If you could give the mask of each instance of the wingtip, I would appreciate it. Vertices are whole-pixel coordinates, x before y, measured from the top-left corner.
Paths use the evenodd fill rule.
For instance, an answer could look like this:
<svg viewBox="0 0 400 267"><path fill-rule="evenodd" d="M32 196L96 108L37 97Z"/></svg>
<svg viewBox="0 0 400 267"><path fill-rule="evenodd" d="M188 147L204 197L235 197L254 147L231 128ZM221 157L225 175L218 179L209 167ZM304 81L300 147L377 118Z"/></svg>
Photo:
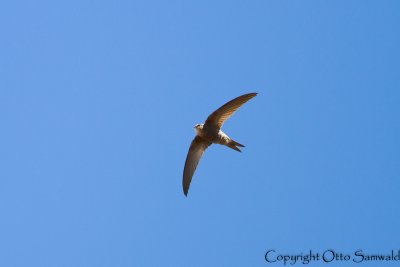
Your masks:
<svg viewBox="0 0 400 267"><path fill-rule="evenodd" d="M256 92L251 92L253 93L244 94L246 95L251 98L252 98L258 95L258 93Z"/></svg>

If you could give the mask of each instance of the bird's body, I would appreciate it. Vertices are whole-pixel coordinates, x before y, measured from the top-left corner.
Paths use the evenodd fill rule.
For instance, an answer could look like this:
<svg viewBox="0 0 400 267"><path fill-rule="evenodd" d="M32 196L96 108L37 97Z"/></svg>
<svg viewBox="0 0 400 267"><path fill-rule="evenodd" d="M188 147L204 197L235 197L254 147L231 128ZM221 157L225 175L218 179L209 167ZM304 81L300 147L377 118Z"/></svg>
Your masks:
<svg viewBox="0 0 400 267"><path fill-rule="evenodd" d="M221 130L223 123L240 107L249 100L257 95L257 93L250 93L238 97L228 102L212 113L207 119L204 124L196 124L194 128L196 132L196 136L191 143L185 164L183 175L183 186L184 194L187 195L192 178L202 155L207 148L213 143L217 144L224 145L237 151L241 152L238 147L245 147L231 138Z"/></svg>
<svg viewBox="0 0 400 267"><path fill-rule="evenodd" d="M195 125L195 130L198 136L210 143L221 144L219 145L224 145L240 152L240 151L236 146L243 146L232 139L226 134L221 130L213 127L204 127L204 124L199 124Z"/></svg>

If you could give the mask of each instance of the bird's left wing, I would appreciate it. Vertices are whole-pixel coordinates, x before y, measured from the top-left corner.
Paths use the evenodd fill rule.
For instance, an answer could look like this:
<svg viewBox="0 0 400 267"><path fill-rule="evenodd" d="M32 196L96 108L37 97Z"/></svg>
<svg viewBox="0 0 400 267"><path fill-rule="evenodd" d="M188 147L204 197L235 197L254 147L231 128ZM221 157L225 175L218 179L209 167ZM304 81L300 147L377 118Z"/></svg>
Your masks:
<svg viewBox="0 0 400 267"><path fill-rule="evenodd" d="M192 177L196 169L201 157L206 149L211 145L211 142L209 142L199 136L196 136L193 140L190 146L185 163L183 174L183 182L182 180L183 189L185 196L187 196Z"/></svg>
<svg viewBox="0 0 400 267"><path fill-rule="evenodd" d="M238 109L245 103L258 94L256 93L249 93L240 96L228 102L216 110L211 114L210 114L205 122L205 126L209 126L214 127L218 129L220 129L225 121Z"/></svg>

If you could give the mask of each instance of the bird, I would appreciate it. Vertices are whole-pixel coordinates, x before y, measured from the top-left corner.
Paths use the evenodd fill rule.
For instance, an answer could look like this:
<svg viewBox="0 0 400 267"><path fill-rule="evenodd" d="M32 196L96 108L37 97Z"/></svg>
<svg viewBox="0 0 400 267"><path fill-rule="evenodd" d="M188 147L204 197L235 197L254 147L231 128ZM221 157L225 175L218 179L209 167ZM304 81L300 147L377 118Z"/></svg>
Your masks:
<svg viewBox="0 0 400 267"><path fill-rule="evenodd" d="M183 173L183 178L182 183L184 195L187 197L191 181L198 164L205 150L212 144L218 144L226 146L241 153L240 147L244 147L244 146L231 138L221 130L221 128L225 121L231 117L233 113L241 107L245 103L257 95L257 93L248 93L237 97L223 105L208 116L204 124L196 124L194 128L196 135L192 141L186 158Z"/></svg>

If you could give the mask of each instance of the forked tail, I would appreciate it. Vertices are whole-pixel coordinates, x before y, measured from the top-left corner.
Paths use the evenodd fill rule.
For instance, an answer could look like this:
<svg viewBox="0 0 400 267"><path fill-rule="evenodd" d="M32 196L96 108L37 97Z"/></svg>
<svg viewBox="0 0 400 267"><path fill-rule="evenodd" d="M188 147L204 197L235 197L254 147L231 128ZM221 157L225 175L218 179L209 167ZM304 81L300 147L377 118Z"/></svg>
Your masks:
<svg viewBox="0 0 400 267"><path fill-rule="evenodd" d="M245 147L245 146L231 139L231 141L228 145L228 147L229 147L239 152L241 152L241 150L237 147Z"/></svg>

